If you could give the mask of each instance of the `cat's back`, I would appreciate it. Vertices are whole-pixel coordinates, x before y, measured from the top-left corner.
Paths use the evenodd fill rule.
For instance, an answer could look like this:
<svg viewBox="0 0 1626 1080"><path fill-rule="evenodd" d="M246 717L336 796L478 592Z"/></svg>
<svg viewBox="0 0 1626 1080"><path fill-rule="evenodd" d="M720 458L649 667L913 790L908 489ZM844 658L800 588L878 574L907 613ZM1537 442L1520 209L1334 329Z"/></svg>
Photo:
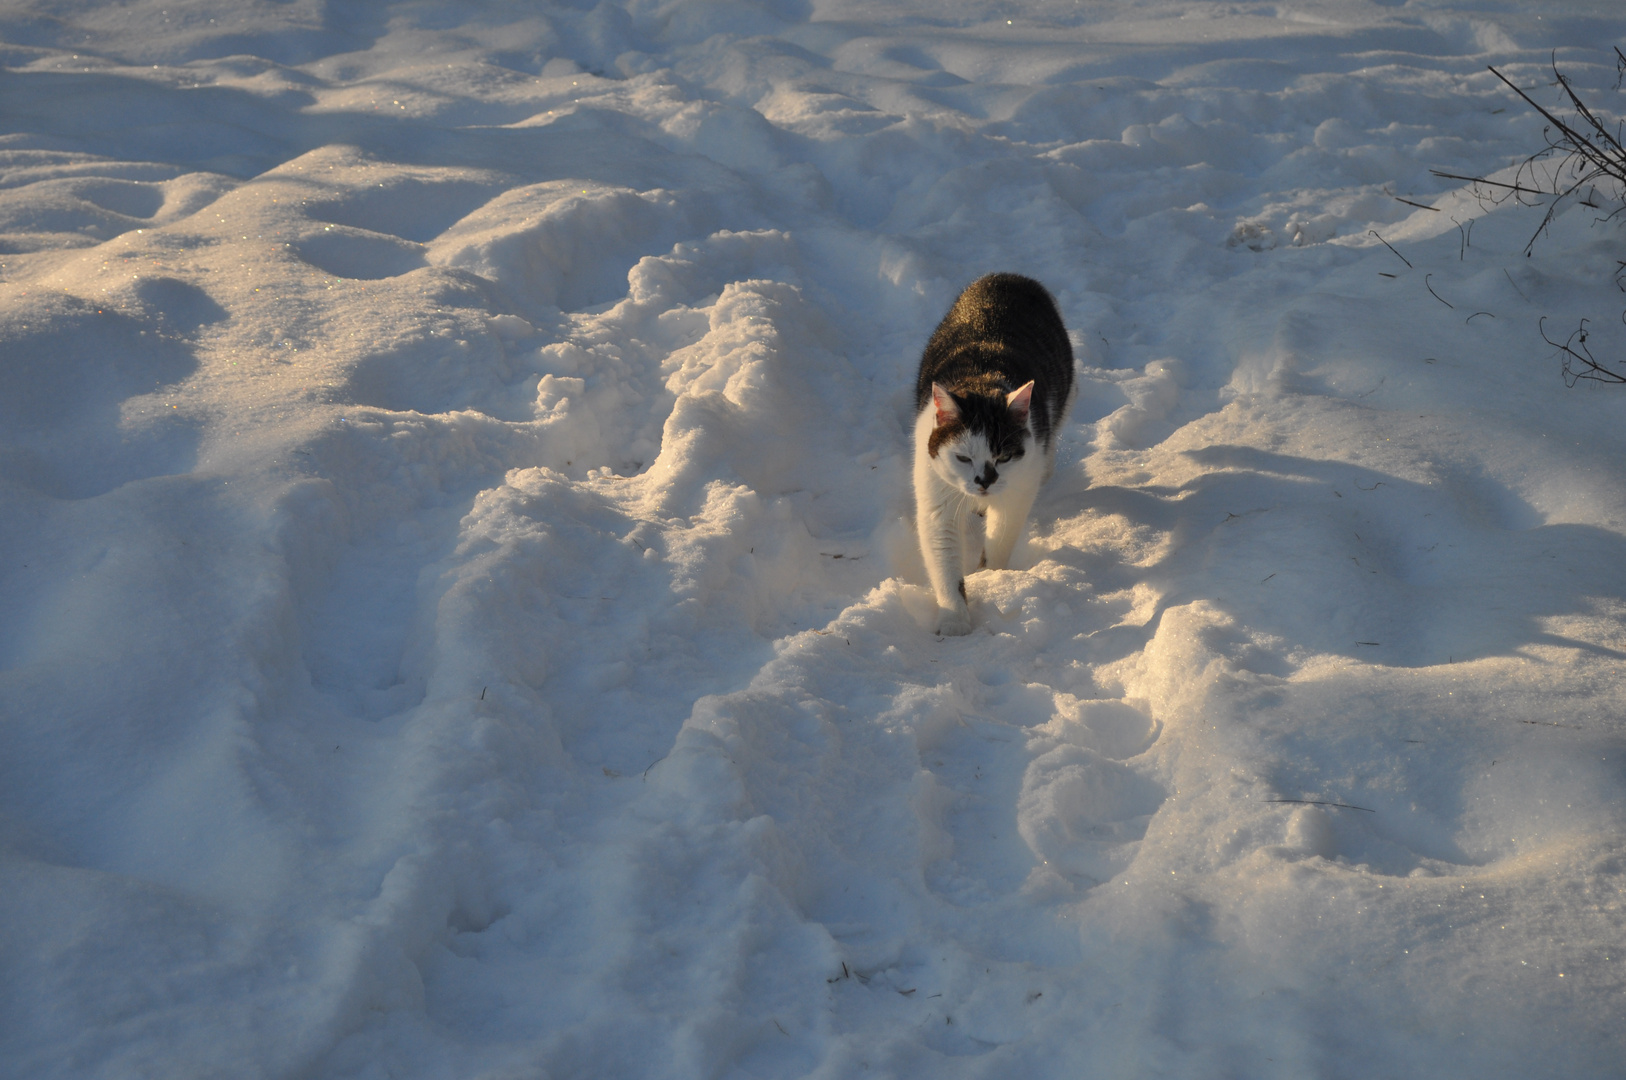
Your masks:
<svg viewBox="0 0 1626 1080"><path fill-rule="evenodd" d="M952 387L994 376L1008 383L1010 390L1032 379L1044 390L1065 392L1072 382L1072 348L1053 298L1040 282L1014 273L993 273L976 280L961 293L927 343L917 380L917 410L925 408L933 381Z"/></svg>
<svg viewBox="0 0 1626 1080"><path fill-rule="evenodd" d="M1060 320L1053 299L1043 285L1033 279L1013 273L993 273L977 279L961 293L934 335L981 340L1009 340L1012 335L1021 335L1024 327L1052 322L1059 326Z"/></svg>

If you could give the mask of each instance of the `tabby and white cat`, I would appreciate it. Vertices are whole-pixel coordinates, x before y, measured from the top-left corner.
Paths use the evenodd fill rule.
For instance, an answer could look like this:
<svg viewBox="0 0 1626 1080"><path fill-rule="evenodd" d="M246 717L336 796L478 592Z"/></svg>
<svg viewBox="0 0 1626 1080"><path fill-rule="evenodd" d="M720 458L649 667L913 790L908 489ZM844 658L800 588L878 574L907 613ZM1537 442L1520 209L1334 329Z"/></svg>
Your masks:
<svg viewBox="0 0 1626 1080"><path fill-rule="evenodd" d="M1071 405L1074 391L1073 357L1069 339L1052 298L1040 283L1012 273L981 277L963 291L928 342L917 375L913 473L919 541L939 608L937 633L964 636L972 627L963 578L979 567L1006 568L1041 484L1053 472L1057 434ZM982 550L973 551L967 535L974 516L985 519Z"/></svg>

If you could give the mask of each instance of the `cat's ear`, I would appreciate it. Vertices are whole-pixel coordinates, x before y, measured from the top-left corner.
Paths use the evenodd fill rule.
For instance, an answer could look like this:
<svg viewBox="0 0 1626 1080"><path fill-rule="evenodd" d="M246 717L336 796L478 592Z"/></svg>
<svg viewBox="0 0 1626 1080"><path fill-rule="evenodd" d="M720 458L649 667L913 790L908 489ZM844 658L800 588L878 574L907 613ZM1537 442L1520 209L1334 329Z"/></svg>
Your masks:
<svg viewBox="0 0 1626 1080"><path fill-rule="evenodd" d="M1026 423L1031 403L1031 396L1034 385L1033 380L1007 395L1006 403L1015 420L1019 423Z"/></svg>
<svg viewBox="0 0 1626 1080"><path fill-rule="evenodd" d="M935 420L935 426L940 428L954 422L958 421L960 417L960 410L949 391L935 381L932 385L932 394L934 406L936 411Z"/></svg>

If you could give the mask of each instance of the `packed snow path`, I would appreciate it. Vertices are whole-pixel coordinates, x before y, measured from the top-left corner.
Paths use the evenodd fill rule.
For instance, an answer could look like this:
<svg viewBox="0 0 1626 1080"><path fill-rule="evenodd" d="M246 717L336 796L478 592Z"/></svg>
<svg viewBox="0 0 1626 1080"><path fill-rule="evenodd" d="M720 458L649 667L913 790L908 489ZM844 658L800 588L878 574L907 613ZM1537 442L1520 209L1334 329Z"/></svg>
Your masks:
<svg viewBox="0 0 1626 1080"><path fill-rule="evenodd" d="M51 1077L1608 1077L1620 1069L1626 825L1626 391L1566 389L1538 325L1562 336L1589 318L1599 356L1625 356L1618 225L1578 202L1523 256L1542 209L1484 203L1428 170L1489 175L1540 146L1542 124L1485 67L1547 95L1555 62L1608 112L1626 20L1613 3L1212 3L713 0L569 4L39 2L0 11L0 1076ZM907 519L912 377L921 346L959 288L993 269L1032 274L1052 288L1075 339L1081 395L1015 569L971 577L972 637L937 639Z"/></svg>

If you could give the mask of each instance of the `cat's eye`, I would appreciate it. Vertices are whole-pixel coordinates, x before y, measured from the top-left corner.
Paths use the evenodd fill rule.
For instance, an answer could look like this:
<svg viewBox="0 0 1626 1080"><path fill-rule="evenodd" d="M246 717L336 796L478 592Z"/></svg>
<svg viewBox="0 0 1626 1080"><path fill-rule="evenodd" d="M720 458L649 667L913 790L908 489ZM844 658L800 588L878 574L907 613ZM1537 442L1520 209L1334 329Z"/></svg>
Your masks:
<svg viewBox="0 0 1626 1080"><path fill-rule="evenodd" d="M995 462L1003 464L1011 460L1012 455L1006 454L997 458Z"/></svg>
<svg viewBox="0 0 1626 1080"><path fill-rule="evenodd" d="M971 464L971 459L967 456L961 455L955 455L957 460L963 463Z"/></svg>

